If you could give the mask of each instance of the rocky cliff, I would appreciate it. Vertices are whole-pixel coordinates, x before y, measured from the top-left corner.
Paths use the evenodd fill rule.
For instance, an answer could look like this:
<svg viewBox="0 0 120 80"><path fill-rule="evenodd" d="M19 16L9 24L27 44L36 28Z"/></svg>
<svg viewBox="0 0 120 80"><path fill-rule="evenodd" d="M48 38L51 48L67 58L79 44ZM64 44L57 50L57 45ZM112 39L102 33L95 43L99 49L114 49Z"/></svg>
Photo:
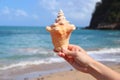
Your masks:
<svg viewBox="0 0 120 80"><path fill-rule="evenodd" d="M93 29L120 29L120 0L101 0L101 2L96 3L96 5L94 13L92 15L91 21L89 27L86 28Z"/></svg>

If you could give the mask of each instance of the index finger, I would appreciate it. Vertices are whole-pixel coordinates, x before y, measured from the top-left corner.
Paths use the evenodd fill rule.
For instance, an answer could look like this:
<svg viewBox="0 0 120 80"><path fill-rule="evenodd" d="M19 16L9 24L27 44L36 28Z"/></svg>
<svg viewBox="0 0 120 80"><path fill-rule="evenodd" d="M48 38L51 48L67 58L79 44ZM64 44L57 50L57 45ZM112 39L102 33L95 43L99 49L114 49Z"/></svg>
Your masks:
<svg viewBox="0 0 120 80"><path fill-rule="evenodd" d="M77 48L81 48L79 46L71 44L69 44L68 47L68 49Z"/></svg>
<svg viewBox="0 0 120 80"><path fill-rule="evenodd" d="M81 48L81 47L77 45L69 44L68 46L68 50L72 50L70 51L75 50L85 52L85 50Z"/></svg>

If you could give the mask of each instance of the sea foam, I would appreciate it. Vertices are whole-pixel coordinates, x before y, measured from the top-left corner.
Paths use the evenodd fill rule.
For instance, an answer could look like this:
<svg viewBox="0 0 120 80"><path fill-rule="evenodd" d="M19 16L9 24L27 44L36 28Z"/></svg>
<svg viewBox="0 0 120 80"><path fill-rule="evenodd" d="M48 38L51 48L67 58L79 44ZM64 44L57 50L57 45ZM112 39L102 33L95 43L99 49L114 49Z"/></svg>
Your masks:
<svg viewBox="0 0 120 80"><path fill-rule="evenodd" d="M0 70L4 70L12 68L20 67L23 68L27 66L35 65L46 64L48 64L54 63L58 62L56 63L63 62L65 61L61 58L49 58L41 60L28 61L20 62L12 64L6 66L0 67Z"/></svg>
<svg viewBox="0 0 120 80"><path fill-rule="evenodd" d="M6 70L12 68L18 67L23 68L27 66L36 65L44 64L48 64L55 63L63 62L65 61L61 58L53 56L53 57L48 58L50 57L43 59L31 61L24 61L16 63L15 63L8 65L7 65L0 67L0 70ZM109 48L111 49L107 48L102 48L104 49L98 49L100 50L96 49L97 50L88 51L86 52L90 55L95 55L95 56L95 59L99 61L107 61L118 62L120 59L120 58L116 57L118 58L114 57L110 58L112 57L101 57L103 58L99 57L101 58L97 57L96 56L99 56L99 54L103 56L105 55L109 55L114 54L117 56L116 54L120 54L120 48Z"/></svg>
<svg viewBox="0 0 120 80"><path fill-rule="evenodd" d="M101 49L89 51L87 51L89 55L90 54L120 54L120 48L103 48Z"/></svg>

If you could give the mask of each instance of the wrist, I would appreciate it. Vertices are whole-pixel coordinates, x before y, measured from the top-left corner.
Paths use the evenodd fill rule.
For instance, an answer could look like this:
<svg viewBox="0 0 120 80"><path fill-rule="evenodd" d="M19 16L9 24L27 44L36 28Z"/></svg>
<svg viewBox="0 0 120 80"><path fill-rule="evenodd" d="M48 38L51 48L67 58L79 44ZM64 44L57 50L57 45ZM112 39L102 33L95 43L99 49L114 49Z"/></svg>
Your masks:
<svg viewBox="0 0 120 80"><path fill-rule="evenodd" d="M88 73L92 75L96 75L97 72L101 73L102 72L100 68L99 67L101 64L97 61L91 58L89 61L89 62L87 66Z"/></svg>

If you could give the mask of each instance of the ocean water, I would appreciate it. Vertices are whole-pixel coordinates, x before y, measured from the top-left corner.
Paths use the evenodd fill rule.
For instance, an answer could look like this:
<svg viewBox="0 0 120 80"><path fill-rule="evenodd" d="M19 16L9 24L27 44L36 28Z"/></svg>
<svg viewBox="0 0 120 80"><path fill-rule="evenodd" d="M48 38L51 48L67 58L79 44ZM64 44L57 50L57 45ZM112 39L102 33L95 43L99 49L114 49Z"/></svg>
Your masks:
<svg viewBox="0 0 120 80"><path fill-rule="evenodd" d="M7 27L1 26L0 29L0 70L4 70L16 67L22 67L41 64L43 63L46 64L57 62L61 62L64 61L64 60L58 57L52 50L53 50L53 46L51 42L51 38L49 32L46 31L45 27L13 27L9 26ZM88 30L78 29L74 31L73 32L70 39L70 43L78 45L82 47L87 51L90 56L99 61L105 61L120 62L120 31L115 30L117 31L107 30L108 31L100 30Z"/></svg>

